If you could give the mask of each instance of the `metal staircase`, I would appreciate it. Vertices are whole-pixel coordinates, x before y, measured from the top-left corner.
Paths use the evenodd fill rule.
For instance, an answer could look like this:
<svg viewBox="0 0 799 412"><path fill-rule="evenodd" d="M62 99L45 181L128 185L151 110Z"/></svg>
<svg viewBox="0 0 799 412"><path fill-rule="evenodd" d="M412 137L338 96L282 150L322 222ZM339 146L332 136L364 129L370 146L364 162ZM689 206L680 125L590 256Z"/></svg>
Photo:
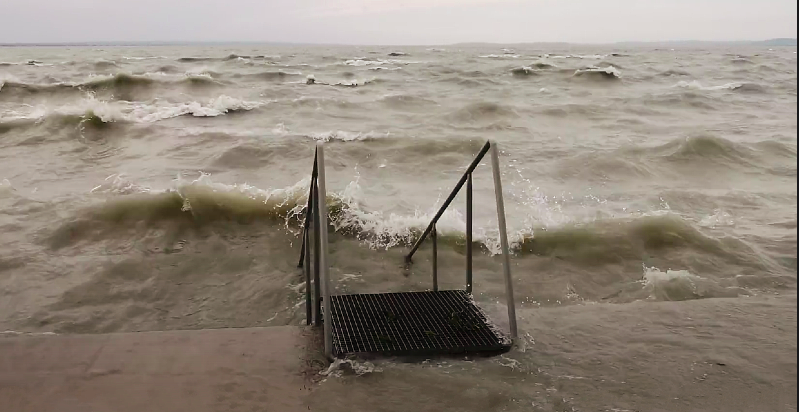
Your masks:
<svg viewBox="0 0 799 412"><path fill-rule="evenodd" d="M360 354L376 354L396 356L503 352L509 349L518 336L510 266L509 248L506 227L497 144L489 141L483 146L405 259L408 265L412 264L412 257L428 237L433 241L433 290L424 292L333 295L328 270L328 214L326 202L324 145L320 142L316 147L305 219L302 234L302 248L298 266L304 268L306 287L306 316L308 325L323 326L326 357L331 359ZM509 337L494 326L472 298L472 229L473 195L472 174L489 150L491 154L510 331ZM466 236L467 240L466 267L466 284L464 290L438 290L437 238L436 224L464 185L466 185Z"/></svg>

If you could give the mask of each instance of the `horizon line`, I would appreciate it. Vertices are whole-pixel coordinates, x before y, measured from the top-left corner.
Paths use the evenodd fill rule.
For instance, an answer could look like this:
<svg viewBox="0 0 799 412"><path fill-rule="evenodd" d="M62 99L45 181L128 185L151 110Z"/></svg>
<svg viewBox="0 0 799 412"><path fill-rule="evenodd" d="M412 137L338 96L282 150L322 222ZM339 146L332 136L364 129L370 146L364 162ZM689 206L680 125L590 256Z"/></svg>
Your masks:
<svg viewBox="0 0 799 412"><path fill-rule="evenodd" d="M796 46L797 38L793 37L777 37L759 40L667 40L645 41L628 40L624 41L592 43L588 42L559 42L555 41L525 42L491 42L471 41L442 44L433 43L421 44L393 44L327 43L273 41L253 40L226 40L220 41L198 40L138 40L98 41L50 42L0 42L0 47L30 47L55 46L59 47L70 46L137 46L141 45L158 46L181 45L223 45L246 44L304 46L333 46L388 47L419 47L442 46L477 45L586 45L591 46L614 45L679 44L754 44L774 42L794 42L785 46Z"/></svg>

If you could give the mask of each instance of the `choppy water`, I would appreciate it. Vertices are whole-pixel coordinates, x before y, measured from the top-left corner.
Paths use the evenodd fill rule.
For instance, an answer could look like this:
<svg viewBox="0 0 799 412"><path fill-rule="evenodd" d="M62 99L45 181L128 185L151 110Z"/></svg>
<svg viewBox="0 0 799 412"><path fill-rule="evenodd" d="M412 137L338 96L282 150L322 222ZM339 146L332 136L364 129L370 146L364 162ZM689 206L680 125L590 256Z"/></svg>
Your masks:
<svg viewBox="0 0 799 412"><path fill-rule="evenodd" d="M778 379L793 375L794 387L788 410L795 410L795 358L797 85L795 48L684 49L536 48L532 47L354 48L232 46L228 47L80 48L3 48L0 57L0 329L67 333L298 324L304 320L296 218L304 205L315 141L326 141L331 212L335 232L330 239L336 287L349 293L430 288L429 249L422 248L408 277L401 258L486 139L495 139L500 146L521 332L532 341L545 339L546 313L575 316L575 324L624 339L617 322L657 323L680 311L700 311L709 322L721 321L719 306L752 303L794 330L781 349L794 349ZM502 293L490 169L483 165L475 175L476 237L482 247L475 261L475 297L502 322ZM603 397L557 396L551 373L538 392L515 392L488 405L463 401L461 410L558 410L562 407L624 409ZM475 368L492 379L473 381L463 371L460 384L506 395L519 377L542 372L541 353L526 351ZM441 220L440 278L446 287L463 284L464 198ZM760 325L763 311L737 321ZM581 334L582 353L597 348ZM552 359L571 358L550 344ZM686 342L683 355L699 349Z"/></svg>

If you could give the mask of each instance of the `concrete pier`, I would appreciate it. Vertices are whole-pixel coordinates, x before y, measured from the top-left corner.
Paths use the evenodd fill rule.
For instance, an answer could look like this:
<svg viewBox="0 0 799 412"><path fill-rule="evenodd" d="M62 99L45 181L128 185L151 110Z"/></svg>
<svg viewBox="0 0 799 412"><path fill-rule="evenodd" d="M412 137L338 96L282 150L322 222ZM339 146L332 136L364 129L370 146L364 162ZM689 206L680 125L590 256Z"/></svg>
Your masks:
<svg viewBox="0 0 799 412"><path fill-rule="evenodd" d="M0 410L11 412L83 412L262 411L290 412L308 410L305 399L310 391L310 383L305 377L315 355L309 350L314 341L311 330L296 327L260 328L149 332L87 335L0 335Z"/></svg>

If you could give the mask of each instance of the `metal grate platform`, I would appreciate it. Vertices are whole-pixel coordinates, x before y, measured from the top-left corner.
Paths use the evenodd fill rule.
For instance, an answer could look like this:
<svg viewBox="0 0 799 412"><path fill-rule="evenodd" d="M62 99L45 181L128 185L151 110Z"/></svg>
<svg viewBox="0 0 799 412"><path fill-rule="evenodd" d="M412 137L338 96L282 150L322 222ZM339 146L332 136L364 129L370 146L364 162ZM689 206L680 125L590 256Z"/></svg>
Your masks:
<svg viewBox="0 0 799 412"><path fill-rule="evenodd" d="M442 291L343 295L331 297L333 352L337 358L350 354L378 354L396 356L414 356L427 355L496 352L508 351L511 341L489 325L489 321L481 309L474 304L470 294L461 290Z"/></svg>

